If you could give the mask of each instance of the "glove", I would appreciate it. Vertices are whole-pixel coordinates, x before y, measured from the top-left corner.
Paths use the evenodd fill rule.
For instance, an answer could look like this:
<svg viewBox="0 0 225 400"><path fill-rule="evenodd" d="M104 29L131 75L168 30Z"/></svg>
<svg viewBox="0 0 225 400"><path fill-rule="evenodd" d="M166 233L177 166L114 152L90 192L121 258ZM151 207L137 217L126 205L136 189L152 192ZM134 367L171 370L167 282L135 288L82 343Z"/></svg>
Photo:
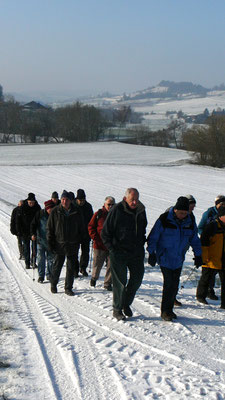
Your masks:
<svg viewBox="0 0 225 400"><path fill-rule="evenodd" d="M202 257L200 256L195 256L194 259L194 264L196 267L197 268L198 268L203 264Z"/></svg>
<svg viewBox="0 0 225 400"><path fill-rule="evenodd" d="M154 267L156 263L157 259L156 254L154 253L150 253L148 259L148 263L152 266Z"/></svg>

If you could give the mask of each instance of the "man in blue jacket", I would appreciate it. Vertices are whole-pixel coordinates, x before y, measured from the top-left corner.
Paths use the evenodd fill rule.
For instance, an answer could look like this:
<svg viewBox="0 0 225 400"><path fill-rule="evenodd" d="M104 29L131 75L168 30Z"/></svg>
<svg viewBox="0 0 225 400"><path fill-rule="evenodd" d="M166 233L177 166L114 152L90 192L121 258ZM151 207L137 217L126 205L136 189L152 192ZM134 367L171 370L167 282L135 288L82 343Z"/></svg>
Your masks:
<svg viewBox="0 0 225 400"><path fill-rule="evenodd" d="M191 245L195 256L195 264L197 268L202 264L201 253L201 243L198 235L196 223L191 218L189 212L189 200L185 197L179 197L174 207L160 216L153 227L148 237L148 245L147 249L149 253L149 264L153 266L157 263L159 264L163 275L163 292L161 306L161 317L166 321L171 321L177 317L173 310L174 302L178 288L181 271L186 252Z"/></svg>

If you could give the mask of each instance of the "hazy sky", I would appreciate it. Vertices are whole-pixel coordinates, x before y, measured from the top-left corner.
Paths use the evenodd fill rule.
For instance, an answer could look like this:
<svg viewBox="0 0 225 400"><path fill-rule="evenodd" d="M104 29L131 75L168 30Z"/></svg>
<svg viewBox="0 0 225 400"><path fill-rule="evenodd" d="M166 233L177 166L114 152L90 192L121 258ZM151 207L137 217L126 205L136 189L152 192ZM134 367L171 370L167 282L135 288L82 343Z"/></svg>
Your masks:
<svg viewBox="0 0 225 400"><path fill-rule="evenodd" d="M210 87L225 81L225 0L53 0L0 0L0 83L3 87L4 92L27 92L38 91L47 92L54 91L66 93L88 94L109 91L113 93L129 92L155 85L163 79L177 81L190 81Z"/></svg>

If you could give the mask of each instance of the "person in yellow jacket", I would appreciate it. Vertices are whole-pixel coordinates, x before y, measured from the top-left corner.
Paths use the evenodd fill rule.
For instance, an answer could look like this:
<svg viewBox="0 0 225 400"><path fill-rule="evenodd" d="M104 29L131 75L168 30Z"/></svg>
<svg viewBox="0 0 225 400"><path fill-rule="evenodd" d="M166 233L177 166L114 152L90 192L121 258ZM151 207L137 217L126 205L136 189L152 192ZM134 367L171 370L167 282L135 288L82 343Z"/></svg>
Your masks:
<svg viewBox="0 0 225 400"><path fill-rule="evenodd" d="M218 217L206 225L201 235L202 255L203 262L202 269L202 274L198 284L196 296L198 301L204 304L208 304L206 299L208 291L209 284L212 277L215 272L218 272L220 278L221 284L221 308L225 309L225 206L222 206L218 211Z"/></svg>

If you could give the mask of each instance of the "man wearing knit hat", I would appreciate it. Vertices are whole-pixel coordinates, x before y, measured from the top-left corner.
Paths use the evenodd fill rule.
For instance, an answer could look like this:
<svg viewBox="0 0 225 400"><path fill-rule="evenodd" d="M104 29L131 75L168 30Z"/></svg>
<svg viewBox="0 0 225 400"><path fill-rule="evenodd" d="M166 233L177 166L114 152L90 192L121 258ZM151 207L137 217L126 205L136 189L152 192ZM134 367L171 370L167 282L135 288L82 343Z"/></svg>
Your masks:
<svg viewBox="0 0 225 400"><path fill-rule="evenodd" d="M57 192L55 191L54 191L51 196L51 198L52 202L56 205L55 206L60 204L59 196Z"/></svg>
<svg viewBox="0 0 225 400"><path fill-rule="evenodd" d="M163 275L163 292L161 306L161 316L164 321L171 321L177 318L176 314L173 311L174 302L178 289L180 276L186 252L189 246L191 246L193 250L195 258L195 265L199 267L202 263L201 256L201 244L198 236L196 224L194 224L189 214L189 200L185 197L182 196L177 199L175 206L160 216L153 227L147 239L148 245L147 249L149 253L149 264L155 266L156 262L159 264Z"/></svg>
<svg viewBox="0 0 225 400"><path fill-rule="evenodd" d="M215 271L219 274L221 282L221 308L225 310L225 251L224 247L225 235L225 206L221 206L218 210L218 215L216 219L208 223L203 230L201 235L202 253L203 262L202 269L202 274L200 280L198 284L196 296L198 301L204 304L209 304L206 300L208 289L210 282Z"/></svg>
<svg viewBox="0 0 225 400"><path fill-rule="evenodd" d="M46 227L49 216L52 210L55 206L54 202L51 201L53 200L49 200L44 202L44 209L37 211L31 223L31 238L33 241L37 241L37 258L38 272L39 276L38 281L39 283L43 283L45 276L49 280L51 272L54 256L49 250L46 235Z"/></svg>
<svg viewBox="0 0 225 400"><path fill-rule="evenodd" d="M218 212L219 208L225 205L225 196L220 194L215 199L215 205L207 209L203 214L199 223L198 227L198 231L199 235L201 235L206 225L210 222L214 220L218 217ZM209 285L207 298L208 297L212 300L218 300L218 297L215 293L214 286L215 288L215 278L217 273L215 269L214 273L215 274L211 273L211 281Z"/></svg>
<svg viewBox="0 0 225 400"><path fill-rule="evenodd" d="M36 242L32 242L32 256L30 254L30 247L31 243L30 228L31 223L37 211L40 210L40 206L36 200L34 193L29 193L27 199L23 203L16 217L16 231L18 232L18 236L22 236L22 241L25 261L26 269L30 269L31 258L34 265L35 264L36 252Z"/></svg>
<svg viewBox="0 0 225 400"><path fill-rule="evenodd" d="M67 258L65 284L65 293L70 296L74 295L72 289L74 280L75 270L77 272L79 243L82 242L85 235L83 219L81 214L76 206L72 202L72 196L68 191L64 190L61 196L61 204L53 208L47 223L47 238L49 250L56 254L55 256L50 279L51 283L51 293L57 293L57 286L62 268L66 257Z"/></svg>

